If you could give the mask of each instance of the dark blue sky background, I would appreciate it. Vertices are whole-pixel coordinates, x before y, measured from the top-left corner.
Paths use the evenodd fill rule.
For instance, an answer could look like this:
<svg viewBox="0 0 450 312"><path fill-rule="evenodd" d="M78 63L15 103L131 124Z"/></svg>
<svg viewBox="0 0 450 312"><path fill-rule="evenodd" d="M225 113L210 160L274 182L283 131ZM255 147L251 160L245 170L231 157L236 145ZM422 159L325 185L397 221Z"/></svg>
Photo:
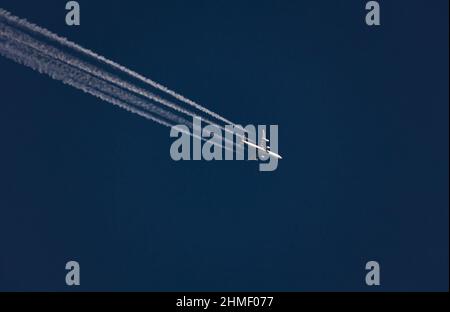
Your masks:
<svg viewBox="0 0 450 312"><path fill-rule="evenodd" d="M65 262L77 259L81 266L81 290L152 290L164 291L229 290L289 291L334 290L448 290L448 156L448 47L448 1L381 1L381 27L371 28L364 23L366 1L81 1L81 26L75 29L65 25L65 1L0 0L0 7L36 23L162 83L238 123L279 124L279 150L284 158L275 172L263 173L254 162L222 161L171 161L169 130L0 57L0 290L74 290L65 285ZM364 286L365 262L376 259L381 265L381 286L375 289Z"/></svg>

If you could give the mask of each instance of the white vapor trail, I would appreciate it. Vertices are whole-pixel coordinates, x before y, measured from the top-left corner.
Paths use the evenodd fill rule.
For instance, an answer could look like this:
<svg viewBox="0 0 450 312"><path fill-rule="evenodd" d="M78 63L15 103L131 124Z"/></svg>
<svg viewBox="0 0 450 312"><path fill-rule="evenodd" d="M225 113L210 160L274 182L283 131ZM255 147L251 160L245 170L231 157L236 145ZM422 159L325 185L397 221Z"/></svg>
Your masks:
<svg viewBox="0 0 450 312"><path fill-rule="evenodd" d="M173 126L170 123L159 118L148 112L138 108L115 97L106 90L99 90L99 88L94 87L92 83L87 81L90 79L84 74L76 71L68 72L65 65L52 62L52 60L46 59L45 56L33 55L31 57L28 51L21 51L20 47L12 45L0 39L0 54L18 63L29 67L41 73L46 74L56 80L60 80L64 83L88 93L105 101L118 106L124 109L165 126L169 127Z"/></svg>
<svg viewBox="0 0 450 312"><path fill-rule="evenodd" d="M51 46L42 41L35 39L28 35L4 24L0 24L0 30L4 36L7 36L11 40L19 42L54 58L87 72L92 75L115 84L124 89L128 90L153 101L158 102L172 109L195 118L198 115L158 96L148 91L131 84L111 74L77 58ZM214 125L215 123L209 119L203 118L204 121L210 124Z"/></svg>
<svg viewBox="0 0 450 312"><path fill-rule="evenodd" d="M28 67L43 74L47 74L52 78L59 81L81 90L98 98L122 108L128 111L167 127L173 127L179 131L187 134L193 137L205 141L209 141L193 133L186 131L178 125L182 123L191 128L191 124L186 120L182 119L177 116L163 110L156 112L170 121L174 119L178 124L172 123L136 106L142 105L130 105L130 103L136 103L136 101L129 98L125 95L118 94L116 89L102 82L89 74L67 65L62 62L53 59L41 53L30 51L30 47L18 45L16 42L9 42L2 37L3 33L0 30L0 54L18 63ZM215 141L211 143L229 150L234 151L227 146L218 145ZM144 108L150 109L144 105Z"/></svg>
<svg viewBox="0 0 450 312"><path fill-rule="evenodd" d="M227 124L236 125L232 122L216 113L211 111L197 103L175 92L164 86L129 69L94 52L55 34L46 29L22 19L19 18L12 15L6 10L0 9L0 17L13 24L24 29L37 33L60 44L92 58L99 62L106 64L119 71L137 79L157 89L162 91L178 100L183 102ZM166 105L170 103L162 103Z"/></svg>
<svg viewBox="0 0 450 312"><path fill-rule="evenodd" d="M135 84L124 80L106 70L93 64L97 63L104 63L130 76L145 82L147 86L152 86L184 102L189 101L182 96L128 69L56 35L45 29L13 16L8 12L0 8L0 54L18 63L29 67L34 70L47 75L54 79L62 82L124 109L165 126L172 127L180 124L185 125L192 130L192 123L174 112L176 112L195 117L199 116L193 112L184 108L177 104L152 93L145 89L140 87ZM73 51L63 49L50 45L49 40L89 56L93 62L84 61L73 55ZM226 122L231 125L235 125L229 121L199 105L193 102L197 109L215 118ZM202 120L223 130L233 133L239 137L240 135L202 116ZM238 143L223 137L225 143L229 143L233 146ZM208 140L189 132L187 134L205 141ZM232 151L226 144L222 148ZM182 128L176 128L181 132L186 133ZM34 33L36 38L32 37L30 33ZM164 106L155 105L158 103ZM235 151L240 154L239 150Z"/></svg>

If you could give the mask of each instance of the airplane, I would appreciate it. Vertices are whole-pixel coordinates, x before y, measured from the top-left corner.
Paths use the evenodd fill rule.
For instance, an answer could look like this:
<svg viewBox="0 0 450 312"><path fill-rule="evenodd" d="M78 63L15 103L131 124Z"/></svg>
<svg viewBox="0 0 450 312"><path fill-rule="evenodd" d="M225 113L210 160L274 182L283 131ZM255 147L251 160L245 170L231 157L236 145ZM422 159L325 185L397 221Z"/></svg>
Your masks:
<svg viewBox="0 0 450 312"><path fill-rule="evenodd" d="M270 146L269 146L266 144L270 141L267 139L266 140L265 131L266 130L262 130L262 134L260 142L260 144L258 145L254 143L249 140L246 140L245 135L241 141L243 143L253 147L265 153L269 156L276 157L274 158L282 159L282 157L278 154L271 151L270 150Z"/></svg>

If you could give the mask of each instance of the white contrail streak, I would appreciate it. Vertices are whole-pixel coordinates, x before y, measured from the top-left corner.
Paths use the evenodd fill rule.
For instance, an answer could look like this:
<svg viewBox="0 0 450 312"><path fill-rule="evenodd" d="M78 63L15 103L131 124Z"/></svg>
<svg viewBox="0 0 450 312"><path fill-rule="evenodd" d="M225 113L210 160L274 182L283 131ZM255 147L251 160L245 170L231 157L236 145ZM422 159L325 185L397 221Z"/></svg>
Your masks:
<svg viewBox="0 0 450 312"><path fill-rule="evenodd" d="M176 104L166 100L143 89L135 86L109 73L66 53L51 46L42 41L37 40L11 27L0 23L0 31L11 40L19 42L52 57L70 65L78 68L102 79L113 83L124 89L126 89L154 101L162 104L172 109L195 118L198 115L188 110L182 108ZM201 118L206 122L214 125L215 123L207 119Z"/></svg>
<svg viewBox="0 0 450 312"><path fill-rule="evenodd" d="M81 77L76 77L77 73L73 72L70 76L62 71L62 68L59 68L57 64L45 64L44 60L29 56L18 49L6 44L0 44L0 54L18 63L31 68L41 73L46 74L56 80L60 80L64 83L81 90L105 101L118 106L126 110L139 115L145 118L156 122L167 127L171 127L173 125L157 117L150 113L137 108L91 86L87 83L82 81Z"/></svg>
<svg viewBox="0 0 450 312"><path fill-rule="evenodd" d="M11 23L23 28L37 33L62 45L73 49L100 62L108 65L117 70L122 72L166 93L181 101L194 107L202 112L226 123L226 124L235 125L234 123L216 113L211 111L197 103L175 92L164 86L129 69L94 52L55 34L39 26L29 22L25 19L21 19L12 15L7 10L0 9L0 16Z"/></svg>
<svg viewBox="0 0 450 312"><path fill-rule="evenodd" d="M24 48L19 46L15 43L6 42L1 36L2 34L0 31L0 54L18 63L28 67L43 74L47 74L52 78L59 81L81 90L86 93L90 94L104 101L108 102L147 119L167 127L176 129L181 132L206 142L208 140L195 134L185 130L178 125L165 120L121 100L116 98L114 93L114 89L109 89L102 85L100 87L94 77L89 77L89 75L73 68L69 68L67 65L39 53L31 53ZM234 151L228 147L220 145L213 141L212 144L228 150ZM186 126L192 127L187 120L175 120L179 123L182 121ZM168 119L173 116L169 115Z"/></svg>
<svg viewBox="0 0 450 312"><path fill-rule="evenodd" d="M104 80L109 81L119 86L149 99L153 101L158 102L172 109L192 117L199 117L199 115L181 107L181 106L158 96L146 90L129 83L91 64L84 62L80 59L64 52L40 40L35 39L21 31L6 24L0 24L5 35L9 36L10 40L20 41L22 43L73 66L81 69ZM70 47L78 51L81 47L58 36L38 26L17 18L0 8L0 19L8 23L13 24L23 30L35 33L42 36L47 36L46 38L62 44L61 42L70 43ZM233 132L223 126L219 125L207 118L202 117L203 121L209 124L214 125L227 132L234 134L242 139L242 135ZM127 74L129 70L122 66L117 65L123 68ZM105 58L101 57L101 60L107 60ZM99 58L93 58L98 62ZM67 47L69 45L63 44ZM224 141L230 141L226 139Z"/></svg>
<svg viewBox="0 0 450 312"><path fill-rule="evenodd" d="M65 83L117 106L168 127L172 127L182 123L192 129L192 122L154 104L153 100L175 111L194 117L198 115L133 84L123 80L105 70L82 60L61 49L56 48L45 42L44 38L36 39L23 32L28 30L48 39L66 42L65 46L78 50L84 48L57 36L44 29L17 18L0 8L0 54L17 62ZM108 60L90 51L95 56L94 61L101 61L108 64ZM233 132L205 118L201 119L228 132ZM225 143L236 145L235 141L224 138ZM117 64L124 73L132 72ZM187 132L190 136L196 137L192 132ZM223 148L233 151L225 144ZM197 137L203 141L209 141L202 137ZM182 129L178 128L182 132L186 132ZM15 24L16 28L10 24Z"/></svg>

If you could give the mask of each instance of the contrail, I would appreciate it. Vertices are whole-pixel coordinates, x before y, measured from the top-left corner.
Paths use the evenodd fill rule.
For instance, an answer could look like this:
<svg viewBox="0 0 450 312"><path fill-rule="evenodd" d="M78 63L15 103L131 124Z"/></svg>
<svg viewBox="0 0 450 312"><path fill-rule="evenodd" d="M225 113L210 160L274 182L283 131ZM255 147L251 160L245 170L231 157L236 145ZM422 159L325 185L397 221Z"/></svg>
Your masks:
<svg viewBox="0 0 450 312"><path fill-rule="evenodd" d="M88 49L84 48L77 44L55 34L39 26L14 16L4 9L0 9L0 17L19 27L35 32L62 45L73 49L78 52L95 59L99 62L106 64L117 70L122 72L166 93L183 102L227 124L234 125L234 123L218 114L211 111L197 103L156 82L137 73Z"/></svg>
<svg viewBox="0 0 450 312"><path fill-rule="evenodd" d="M93 84L86 82L90 79L85 74L74 71L68 74L64 64L53 63L43 57L40 60L37 55L31 56L28 53L21 51L19 47L15 47L1 40L0 41L0 54L18 63L31 68L41 73L47 74L55 80L59 80L65 83L110 103L118 106L126 110L139 115L143 117L156 122L165 126L171 127L173 125L157 117L150 113L142 110L110 95L108 91L103 92L92 86Z"/></svg>
<svg viewBox="0 0 450 312"><path fill-rule="evenodd" d="M28 47L21 47L14 43L8 42L2 37L3 33L0 31L0 54L18 63L28 67L43 74L47 74L53 79L62 81L64 83L81 90L98 98L122 108L128 111L167 127L172 128L206 142L208 140L193 133L185 130L178 125L181 123L192 129L192 123L186 120L180 119L175 120L179 124L171 123L170 121L160 118L149 112L116 98L115 89L109 88L103 84L99 85L99 81L87 74L74 68L70 68L65 64L57 60L53 60L47 56L40 53L32 53L26 50ZM213 141L211 143L227 150L234 151L227 146L220 145ZM169 115L165 118L170 119L177 116ZM158 112L162 115L166 112Z"/></svg>
<svg viewBox="0 0 450 312"><path fill-rule="evenodd" d="M101 79L99 79L84 71L70 65L70 62L66 62L55 60L52 56L23 44L19 41L13 40L10 32L5 31L7 28L0 19L0 37L2 41L1 49L2 47L2 54L16 62L27 66L35 70L48 75L53 78L73 86L95 96L99 97L95 91L99 91L103 94L109 94L111 98L116 98L120 100L122 104L118 106L124 107L123 103L130 103L141 108L152 112L172 121L190 126L191 123L183 118L159 107L149 101L142 99L137 96ZM128 111L136 112L135 108ZM117 105L117 101L112 103Z"/></svg>
<svg viewBox="0 0 450 312"><path fill-rule="evenodd" d="M149 99L153 101L158 102L172 109L195 118L198 115L188 110L182 108L178 105L162 98L148 91L133 85L109 73L79 59L53 47L41 41L35 39L13 28L3 24L0 24L0 29L6 37L7 35L10 40L19 42L54 58L85 71L104 80L109 81L119 86ZM214 125L216 124L214 122L205 118L201 118L207 123ZM224 127L219 126L224 130Z"/></svg>
<svg viewBox="0 0 450 312"><path fill-rule="evenodd" d="M46 30L10 15L7 11L0 9L0 53L16 62L27 66L37 71L48 75L53 78L122 108L165 126L172 127L182 123L192 129L192 123L181 117L152 103L157 102L175 111L194 117L198 115L133 84L127 82L111 74L107 71L95 66L50 45L43 40L35 39L22 31L32 31L41 37L66 42L66 40L57 36ZM231 131L205 118L201 119L230 133ZM73 43L67 41L66 47L71 47L77 50L84 49ZM92 52L95 56L96 61L109 61ZM223 137L225 143L237 144L233 141ZM18 30L9 24L17 24ZM223 148L233 151L225 144ZM202 141L207 141L204 137L199 137ZM126 73L130 70L117 65L124 69ZM188 134L196 138L192 132ZM182 129L178 131L185 132ZM240 154L239 150L235 151Z"/></svg>
<svg viewBox="0 0 450 312"><path fill-rule="evenodd" d="M75 57L47 44L41 40L35 39L19 30L7 25L6 23L12 24L24 31L31 32L61 44L67 47L70 47L77 51L88 51L96 56L94 60L109 64L110 61L100 56L89 50L85 49L38 26L13 16L7 11L0 9L0 22L3 18L3 30L8 37L12 40L19 41L42 52L71 65L79 68L91 74L100 78L111 82L119 86L149 99L153 101L158 102L172 109L192 117L200 116L172 102L162 98L146 90L129 83L106 71ZM209 124L214 125L225 131L242 138L242 136L207 118L202 117L203 121ZM122 69L127 73L131 71L117 64ZM231 126L239 127L226 119ZM90 54L87 55L92 57Z"/></svg>

